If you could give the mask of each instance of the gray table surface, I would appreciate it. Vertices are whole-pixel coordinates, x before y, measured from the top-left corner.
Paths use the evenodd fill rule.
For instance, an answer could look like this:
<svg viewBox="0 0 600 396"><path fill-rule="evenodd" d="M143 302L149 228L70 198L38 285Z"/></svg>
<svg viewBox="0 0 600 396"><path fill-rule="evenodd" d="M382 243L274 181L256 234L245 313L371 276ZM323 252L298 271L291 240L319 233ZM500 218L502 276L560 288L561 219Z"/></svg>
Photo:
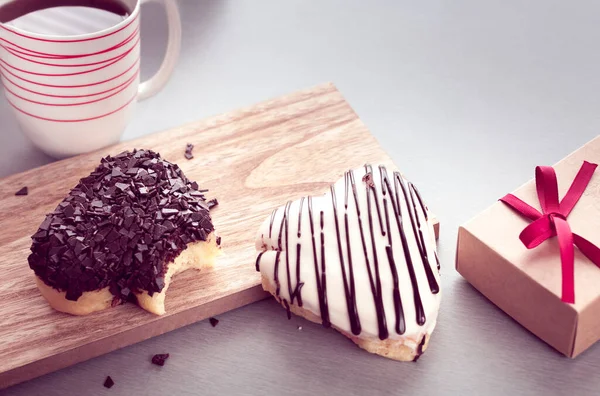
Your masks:
<svg viewBox="0 0 600 396"><path fill-rule="evenodd" d="M183 52L170 84L159 94L139 105L136 117L122 139L134 138L326 81L333 81L398 165L418 186L443 224L439 245L442 268L443 302L429 351L416 363L400 363L365 353L339 334L295 317L288 321L284 311L271 299L219 316L220 322L214 329L205 321L4 390L0 395L176 395L215 394L282 395L311 394L370 395L383 394L438 395L600 394L600 345L591 348L575 360L565 359L490 303L454 271L456 227L532 176L535 165L552 164L600 132L600 50L599 2L529 1L428 1L424 2L284 1L180 1L183 21ZM51 162L22 136L4 99L0 101L0 177ZM160 8L152 5L144 10L142 26L143 75L150 75L156 68L163 52L165 26ZM172 355L163 369L149 364L149 356L167 351ZM117 384L109 391L101 386L106 375L111 375Z"/></svg>

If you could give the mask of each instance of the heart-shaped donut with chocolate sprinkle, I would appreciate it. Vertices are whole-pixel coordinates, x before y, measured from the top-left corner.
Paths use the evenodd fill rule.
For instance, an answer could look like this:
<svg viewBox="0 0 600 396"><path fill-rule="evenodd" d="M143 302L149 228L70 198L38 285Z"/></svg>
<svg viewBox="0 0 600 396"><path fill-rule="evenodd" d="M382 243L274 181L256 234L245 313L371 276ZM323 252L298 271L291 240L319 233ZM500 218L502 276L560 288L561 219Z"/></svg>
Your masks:
<svg viewBox="0 0 600 396"><path fill-rule="evenodd" d="M196 182L189 181L178 166L162 159L159 154L149 150L134 150L103 158L100 164L89 176L82 178L52 213L48 214L32 238L31 254L28 259L30 267L35 273L38 287L51 306L60 311L78 315L83 315L116 305L132 297L145 309L156 314L163 314L165 294L172 276L189 268L200 268L211 266L220 249L220 238L215 235L209 211L217 200L206 201Z"/></svg>
<svg viewBox="0 0 600 396"><path fill-rule="evenodd" d="M393 359L407 361L416 360L426 348L436 322L440 300L439 269L433 225L426 206L416 187L397 172L388 172L384 166L367 166L349 171L322 196L301 198L275 210L261 225L256 240L258 255L255 268L261 272L263 288L271 293L287 310L328 327L335 328L367 351Z"/></svg>

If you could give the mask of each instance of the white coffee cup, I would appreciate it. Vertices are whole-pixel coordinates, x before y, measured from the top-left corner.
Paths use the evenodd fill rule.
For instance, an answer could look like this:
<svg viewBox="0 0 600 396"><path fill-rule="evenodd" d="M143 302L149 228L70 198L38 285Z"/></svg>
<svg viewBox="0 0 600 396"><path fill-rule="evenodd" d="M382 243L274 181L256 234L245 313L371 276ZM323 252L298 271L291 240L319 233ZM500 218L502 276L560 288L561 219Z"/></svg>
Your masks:
<svg viewBox="0 0 600 396"><path fill-rule="evenodd" d="M14 26L0 23L0 73L4 87L6 98L13 109L22 130L41 150L54 157L64 157L92 151L118 142L126 126L133 116L136 102L154 95L165 85L173 70L180 51L181 39L181 28L179 14L175 0L154 0L164 3L168 24L168 43L165 57L159 70L151 79L140 83L139 79L140 59L140 38L139 25L140 4L151 0L120 0L121 4L127 8L129 13L121 22L107 29L88 34L73 36L60 36L26 32ZM26 3L16 0L13 5ZM0 9L0 20L4 20Z"/></svg>

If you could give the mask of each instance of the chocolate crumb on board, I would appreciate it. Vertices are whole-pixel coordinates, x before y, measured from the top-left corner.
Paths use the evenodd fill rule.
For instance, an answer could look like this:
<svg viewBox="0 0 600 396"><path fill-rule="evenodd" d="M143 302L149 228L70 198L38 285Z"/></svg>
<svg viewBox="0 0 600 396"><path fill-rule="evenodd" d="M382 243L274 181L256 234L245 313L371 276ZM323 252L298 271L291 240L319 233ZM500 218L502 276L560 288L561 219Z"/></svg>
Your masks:
<svg viewBox="0 0 600 396"><path fill-rule="evenodd" d="M109 376L107 376L104 382L103 386L110 389L114 384L114 383L113 379Z"/></svg>
<svg viewBox="0 0 600 396"><path fill-rule="evenodd" d="M210 199L212 200L207 201L207 203L209 210L215 207L216 206L218 206L218 202L216 198Z"/></svg>
<svg viewBox="0 0 600 396"><path fill-rule="evenodd" d="M214 327L219 323L219 320L213 317L212 317L208 319L210 320L209 321L213 328Z"/></svg>
<svg viewBox="0 0 600 396"><path fill-rule="evenodd" d="M24 196L28 195L28 188L29 187L25 186L23 187L15 193L15 196Z"/></svg>
<svg viewBox="0 0 600 396"><path fill-rule="evenodd" d="M193 158L194 158L192 152L194 146L190 143L189 142L186 146L185 154L185 158L189 160Z"/></svg>
<svg viewBox="0 0 600 396"><path fill-rule="evenodd" d="M164 366L165 362L169 357L169 356L168 352L167 354L155 354L152 358L152 363L159 366Z"/></svg>

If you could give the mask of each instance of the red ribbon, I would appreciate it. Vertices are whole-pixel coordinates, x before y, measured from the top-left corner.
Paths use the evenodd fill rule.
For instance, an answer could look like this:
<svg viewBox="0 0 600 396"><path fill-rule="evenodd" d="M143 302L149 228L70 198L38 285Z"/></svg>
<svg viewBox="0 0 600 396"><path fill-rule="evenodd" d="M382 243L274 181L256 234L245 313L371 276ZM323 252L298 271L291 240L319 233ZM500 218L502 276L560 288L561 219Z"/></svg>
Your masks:
<svg viewBox="0 0 600 396"><path fill-rule="evenodd" d="M538 198L542 209L542 214L537 210L512 194L508 194L499 199L521 215L533 221L521 233L519 237L523 244L529 249L533 249L551 237L557 236L560 252L562 268L562 301L573 304L575 300L574 269L574 244L590 260L600 268L600 248L579 235L572 232L568 223L567 218L587 187L598 165L584 161L570 188L563 198L559 203L557 177L553 168L549 166L536 166L536 185Z"/></svg>

